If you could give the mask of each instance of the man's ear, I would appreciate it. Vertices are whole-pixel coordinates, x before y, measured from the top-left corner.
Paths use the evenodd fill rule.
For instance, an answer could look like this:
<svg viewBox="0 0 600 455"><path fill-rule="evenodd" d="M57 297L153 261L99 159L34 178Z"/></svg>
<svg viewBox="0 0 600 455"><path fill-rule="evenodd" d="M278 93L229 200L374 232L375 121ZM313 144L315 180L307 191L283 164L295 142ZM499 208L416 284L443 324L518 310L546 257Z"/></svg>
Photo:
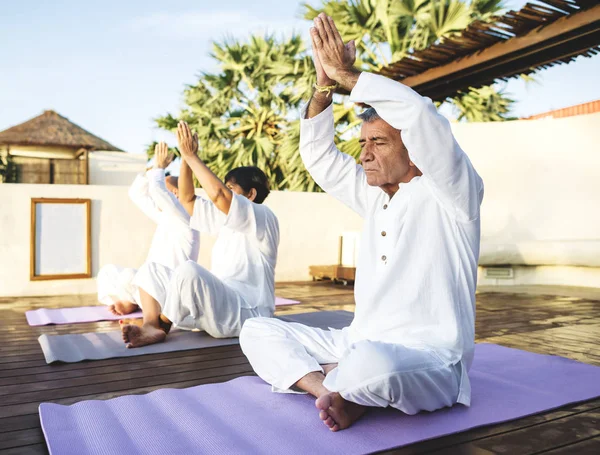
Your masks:
<svg viewBox="0 0 600 455"><path fill-rule="evenodd" d="M251 201L253 202L255 199L257 195L257 192L255 188L251 188L247 195L247 198Z"/></svg>

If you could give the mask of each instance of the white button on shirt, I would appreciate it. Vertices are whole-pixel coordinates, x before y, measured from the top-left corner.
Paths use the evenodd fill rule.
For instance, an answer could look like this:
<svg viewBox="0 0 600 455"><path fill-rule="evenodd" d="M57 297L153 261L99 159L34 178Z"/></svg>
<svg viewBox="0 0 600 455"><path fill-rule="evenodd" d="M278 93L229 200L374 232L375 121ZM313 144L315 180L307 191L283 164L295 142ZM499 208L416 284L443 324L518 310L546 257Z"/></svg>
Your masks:
<svg viewBox="0 0 600 455"><path fill-rule="evenodd" d="M300 153L309 171L319 186L365 218L355 282L356 317L348 331L355 342L364 339L400 344L419 349L430 349L449 364L460 363L465 367L458 402L469 404L470 388L466 370L471 364L474 346L475 293L480 236L479 208L483 195L483 182L454 138L448 121L437 112L433 103L402 84L374 74L362 73L351 95L351 100L371 105L387 123L400 130L411 160L424 174L401 186L392 199L379 188L368 186L363 168L351 157L340 152L334 145L334 125L332 105L313 119L302 119Z"/></svg>

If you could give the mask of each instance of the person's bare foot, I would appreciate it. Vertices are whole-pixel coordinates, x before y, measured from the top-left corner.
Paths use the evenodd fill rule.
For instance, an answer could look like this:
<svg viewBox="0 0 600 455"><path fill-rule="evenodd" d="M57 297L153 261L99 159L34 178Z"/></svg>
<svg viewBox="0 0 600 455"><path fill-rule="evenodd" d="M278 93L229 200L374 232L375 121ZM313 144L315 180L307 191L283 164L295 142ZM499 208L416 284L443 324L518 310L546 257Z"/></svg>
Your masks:
<svg viewBox="0 0 600 455"><path fill-rule="evenodd" d="M125 318L118 321L121 326L126 325L135 325L141 327L143 324L143 319L141 318Z"/></svg>
<svg viewBox="0 0 600 455"><path fill-rule="evenodd" d="M112 314L117 315L123 315L133 313L139 309L138 305L132 302L124 301L118 301L114 304L109 306L108 309Z"/></svg>
<svg viewBox="0 0 600 455"><path fill-rule="evenodd" d="M149 324L145 324L141 326L127 324L121 326L123 340L126 344L126 348L133 348L163 342L166 338L166 333L158 327Z"/></svg>
<svg viewBox="0 0 600 455"><path fill-rule="evenodd" d="M320 410L319 415L324 424L332 431L337 431L345 429L349 427L363 415L366 410L366 407L345 400L338 392L331 392L318 397L315 403L316 407Z"/></svg>
<svg viewBox="0 0 600 455"><path fill-rule="evenodd" d="M334 369L339 365L336 363L333 364L327 364L321 365L321 366L323 370L323 374L326 376Z"/></svg>

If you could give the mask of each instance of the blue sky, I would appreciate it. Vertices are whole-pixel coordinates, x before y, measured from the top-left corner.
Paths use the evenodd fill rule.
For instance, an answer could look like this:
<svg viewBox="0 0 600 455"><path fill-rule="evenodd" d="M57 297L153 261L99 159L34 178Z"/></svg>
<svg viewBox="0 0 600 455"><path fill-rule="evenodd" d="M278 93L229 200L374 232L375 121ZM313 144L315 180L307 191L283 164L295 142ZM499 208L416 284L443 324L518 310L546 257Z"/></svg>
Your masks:
<svg viewBox="0 0 600 455"><path fill-rule="evenodd" d="M177 113L181 105L181 95L185 85L196 82L199 72L214 70L209 54L211 42L229 36L243 38L253 32L272 32L289 35L292 30L306 33L311 24L299 18L301 7L297 0L255 1L227 0L219 2L175 0L169 2L153 0L105 0L101 2L22 0L4 3L0 24L0 130L34 117L46 109L52 109L124 150L141 154L149 142L164 139L173 144L173 138L155 127L152 119L167 112ZM579 58L576 62L539 73L536 83L528 84L518 80L508 83L507 90L519 101L513 115L524 116L600 98L600 84L596 83L600 68L600 56L591 59ZM518 9L526 0L508 0L507 6Z"/></svg>

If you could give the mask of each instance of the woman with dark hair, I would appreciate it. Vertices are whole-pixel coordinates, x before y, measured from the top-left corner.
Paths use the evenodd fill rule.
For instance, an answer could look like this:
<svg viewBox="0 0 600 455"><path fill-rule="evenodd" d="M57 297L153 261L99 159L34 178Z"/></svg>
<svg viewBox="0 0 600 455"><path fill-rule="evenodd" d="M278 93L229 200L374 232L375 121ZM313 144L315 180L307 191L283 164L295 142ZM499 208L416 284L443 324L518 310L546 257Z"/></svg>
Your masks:
<svg viewBox="0 0 600 455"><path fill-rule="evenodd" d="M270 192L268 181L263 171L256 167L239 167L230 171L222 182L198 157L198 139L185 122L179 122L177 134L182 160L179 181L179 201L190 215L190 228L218 236L212 252L211 272L192 260L180 265L170 276L164 304L141 290L141 301L144 314L143 326L122 325L123 338L128 348L137 347L164 341L172 325L186 330L199 329L216 338L237 337L245 320L254 317L272 317L275 309L274 276L279 240L279 227L277 218L271 210L262 204ZM195 196L192 173L198 179L208 198Z"/></svg>

